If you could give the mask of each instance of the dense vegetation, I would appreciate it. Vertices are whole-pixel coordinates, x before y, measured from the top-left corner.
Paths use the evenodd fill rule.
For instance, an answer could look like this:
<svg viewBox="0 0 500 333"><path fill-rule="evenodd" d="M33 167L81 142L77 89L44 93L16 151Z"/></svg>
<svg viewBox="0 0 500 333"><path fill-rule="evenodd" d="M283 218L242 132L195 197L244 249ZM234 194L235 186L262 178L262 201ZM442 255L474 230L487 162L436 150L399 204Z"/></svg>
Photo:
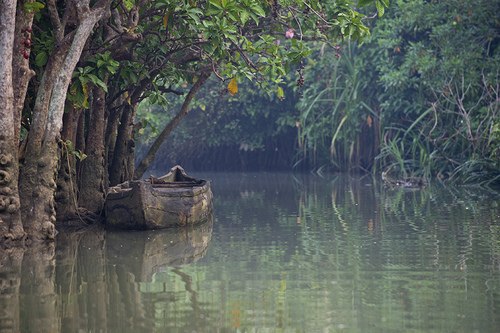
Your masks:
<svg viewBox="0 0 500 333"><path fill-rule="evenodd" d="M500 123L499 98L500 42L498 13L500 9L500 2L483 0L472 2L463 0L425 1L394 0L383 17L372 20L372 38L362 45L347 42L340 45L325 43L309 43L314 52L301 67L297 65L296 69L304 78L304 87L297 87L295 81L286 88L284 101L257 94L252 86L240 89L237 100L224 97L209 89L204 90L204 103L164 147L160 164L179 162L199 168L211 169L280 168L296 169L387 172L398 177L420 176L467 183L495 185L500 183ZM160 121L149 111L147 115L149 122Z"/></svg>
<svg viewBox="0 0 500 333"><path fill-rule="evenodd" d="M73 219L89 222L95 221L102 209L108 187L143 175L153 160L160 145L189 112L196 94L212 76L217 78L216 89L224 95L234 95L241 89L240 84L247 79L255 83L261 93L283 99L286 86L285 76L312 53L308 41L321 40L336 43L348 39L358 40L368 35L368 29L364 22L365 16L358 11L357 5L367 5L372 14L382 15L389 0L332 1L302 0L76 0L0 0L0 243L53 240L56 234L56 224ZM160 104L170 94L183 96L172 119L161 131L138 165L134 165L136 112L140 103L146 100L150 104ZM299 72L299 83L304 79Z"/></svg>

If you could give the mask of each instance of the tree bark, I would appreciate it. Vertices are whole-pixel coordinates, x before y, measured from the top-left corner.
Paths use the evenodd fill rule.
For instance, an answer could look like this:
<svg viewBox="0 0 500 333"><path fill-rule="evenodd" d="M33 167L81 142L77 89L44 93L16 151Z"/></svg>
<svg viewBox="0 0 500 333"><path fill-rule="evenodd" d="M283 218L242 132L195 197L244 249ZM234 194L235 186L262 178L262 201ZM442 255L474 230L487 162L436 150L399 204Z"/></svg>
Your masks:
<svg viewBox="0 0 500 333"><path fill-rule="evenodd" d="M138 165L134 174L134 179L140 179L154 160L156 155L162 144L170 134L178 125L183 118L188 114L190 110L189 106L196 94L211 75L211 71L208 69L203 69L197 81L195 82L186 96L180 110L170 122L166 126L152 145L145 156Z"/></svg>
<svg viewBox="0 0 500 333"><path fill-rule="evenodd" d="M89 5L90 0L84 1L72 1L67 3L66 10L76 13L78 23L76 29L66 35L52 56L53 62L46 70L42 79L35 104L32 127L28 139L26 157L21 179L21 195L23 206L22 210L25 229L28 233L30 239L34 241L54 240L56 232L54 224L56 220L54 197L56 186L56 177L59 158L58 143L62 126L64 109L67 91L74 70L80 58L84 47L96 24L108 13L111 0L100 0L90 10Z"/></svg>
<svg viewBox="0 0 500 333"><path fill-rule="evenodd" d="M115 149L118 130L119 125L119 121L121 117L122 110L117 108L110 112L107 118L107 126L105 136L106 159L106 163L108 175L108 180L112 179L111 178L111 174L113 173L111 169L112 163L114 156L114 149Z"/></svg>
<svg viewBox="0 0 500 333"><path fill-rule="evenodd" d="M57 220L60 222L73 219L78 216L77 212L77 208L76 159L71 149L78 149L75 144L81 110L72 108L63 115L63 128L61 134L62 143L61 162L59 166L57 181L57 189L55 197ZM67 146L71 144L72 147Z"/></svg>
<svg viewBox="0 0 500 333"><path fill-rule="evenodd" d="M16 110L14 102L13 77L12 69L13 61L16 4L16 0L0 0L0 120L0 229L0 243L23 240L25 236L21 222L19 193L18 188L18 176L19 172L18 151L18 141L15 128L17 127L15 114Z"/></svg>
<svg viewBox="0 0 500 333"><path fill-rule="evenodd" d="M105 93L103 89L96 86L93 90L93 96L91 108L90 122L91 126L88 128L85 153L87 156L81 163L79 187L79 206L95 214L100 214L104 204L105 194L107 187L107 183L105 169L105 149L104 145L106 120L105 117Z"/></svg>
<svg viewBox="0 0 500 333"><path fill-rule="evenodd" d="M132 137L133 131L133 120L135 113L135 106L127 104L125 104L122 112L114 149L113 153L113 157L110 170L109 171L110 185L113 186L122 182L132 179L133 171L129 169L128 156L131 149L133 149Z"/></svg>
<svg viewBox="0 0 500 333"><path fill-rule="evenodd" d="M34 11L27 11L23 9L25 3L30 3L35 0L25 0L23 1L19 1L16 12L16 22L14 46L13 69L14 106L15 110L14 117L16 126L15 129L15 137L20 139L21 118L29 82L36 73L29 67L29 56L31 52L32 35L31 30L34 15Z"/></svg>

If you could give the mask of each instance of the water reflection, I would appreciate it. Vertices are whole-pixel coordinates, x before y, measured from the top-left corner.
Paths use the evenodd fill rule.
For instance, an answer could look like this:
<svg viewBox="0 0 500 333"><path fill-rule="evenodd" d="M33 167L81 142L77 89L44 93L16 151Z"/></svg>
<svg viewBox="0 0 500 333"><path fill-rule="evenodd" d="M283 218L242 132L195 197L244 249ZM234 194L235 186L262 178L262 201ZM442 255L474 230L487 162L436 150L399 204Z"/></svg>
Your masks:
<svg viewBox="0 0 500 333"><path fill-rule="evenodd" d="M258 175L227 177L227 183L215 182L214 192L220 199L216 206L219 216L212 255L207 257L207 266L223 267L220 272L212 272L210 278L202 280L200 289L209 294L224 286L224 296L218 301L229 318L238 312L239 324L233 327L292 330L316 332L345 330L351 332L400 332L404 331L427 332L495 332L499 326L500 310L500 214L498 194L478 189L433 187L420 191L404 189L387 189L368 177L356 179L341 176L327 179L273 174L266 178ZM230 183L235 184L233 191L227 189ZM224 324L231 328L231 319ZM218 257L226 258L222 264Z"/></svg>
<svg viewBox="0 0 500 333"><path fill-rule="evenodd" d="M26 249L6 249L0 248L0 332L60 332L60 324L56 315L57 296L54 281L55 275L54 244L36 246ZM20 320L24 313L30 313L24 320Z"/></svg>
<svg viewBox="0 0 500 333"><path fill-rule="evenodd" d="M56 244L35 246L27 249L16 249L0 250L0 332L133 332L150 331L154 320L154 311L150 311L153 304L163 298L170 299L169 293L156 292L153 302L148 291L156 273L164 271L170 267L189 281L189 276L182 272L182 265L195 262L204 256L211 239L213 219L201 225L179 229L138 232L106 232L99 228L82 231L63 231L58 234Z"/></svg>
<svg viewBox="0 0 500 333"><path fill-rule="evenodd" d="M1 332L246 332L495 332L500 325L500 195L481 189L430 187L423 190L387 189L369 177L359 178L340 177L322 178L303 175L275 174L234 174L201 175L213 181L215 221L189 230L182 229L159 232L103 232L99 230L59 234L55 248L3 251L0 264L0 314Z"/></svg>

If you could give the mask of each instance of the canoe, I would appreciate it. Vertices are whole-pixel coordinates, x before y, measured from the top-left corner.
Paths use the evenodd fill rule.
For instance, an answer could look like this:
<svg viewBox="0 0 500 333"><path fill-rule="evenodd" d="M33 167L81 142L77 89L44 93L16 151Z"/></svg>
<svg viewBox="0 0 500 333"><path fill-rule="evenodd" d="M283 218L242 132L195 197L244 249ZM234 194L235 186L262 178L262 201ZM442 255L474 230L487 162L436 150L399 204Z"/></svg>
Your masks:
<svg viewBox="0 0 500 333"><path fill-rule="evenodd" d="M209 181L188 176L181 166L175 166L164 176L157 178L152 177L148 179L129 181L110 188L108 191L105 203L105 223L107 227L132 230L147 230L198 224L205 222L210 219L212 212L212 203L213 197Z"/></svg>

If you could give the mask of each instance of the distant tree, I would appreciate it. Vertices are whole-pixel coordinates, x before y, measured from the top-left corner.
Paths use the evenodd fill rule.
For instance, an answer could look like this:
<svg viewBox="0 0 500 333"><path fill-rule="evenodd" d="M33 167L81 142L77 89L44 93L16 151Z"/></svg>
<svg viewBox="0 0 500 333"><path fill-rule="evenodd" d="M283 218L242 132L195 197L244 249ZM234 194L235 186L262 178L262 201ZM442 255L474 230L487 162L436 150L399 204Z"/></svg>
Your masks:
<svg viewBox="0 0 500 333"><path fill-rule="evenodd" d="M482 0L473 2L462 0L430 1L400 1L396 2L374 29L375 40L371 53L361 51L366 62L370 61L374 70L382 125L384 129L380 158L381 168L405 175L417 174L474 183L500 183L500 113L498 101L499 94L500 40L498 21L499 2Z"/></svg>
<svg viewBox="0 0 500 333"><path fill-rule="evenodd" d="M325 47L318 48L313 59L304 70L306 84L297 108L299 124L300 163L314 169L387 171L397 177L421 176L457 181L463 183L500 184L500 119L498 99L499 95L500 41L497 13L500 9L500 2L481 0L473 3L465 0L423 1L399 0L393 2L382 18L373 21L371 38L362 45L355 43L341 46L338 59L334 56L337 51L333 48Z"/></svg>

